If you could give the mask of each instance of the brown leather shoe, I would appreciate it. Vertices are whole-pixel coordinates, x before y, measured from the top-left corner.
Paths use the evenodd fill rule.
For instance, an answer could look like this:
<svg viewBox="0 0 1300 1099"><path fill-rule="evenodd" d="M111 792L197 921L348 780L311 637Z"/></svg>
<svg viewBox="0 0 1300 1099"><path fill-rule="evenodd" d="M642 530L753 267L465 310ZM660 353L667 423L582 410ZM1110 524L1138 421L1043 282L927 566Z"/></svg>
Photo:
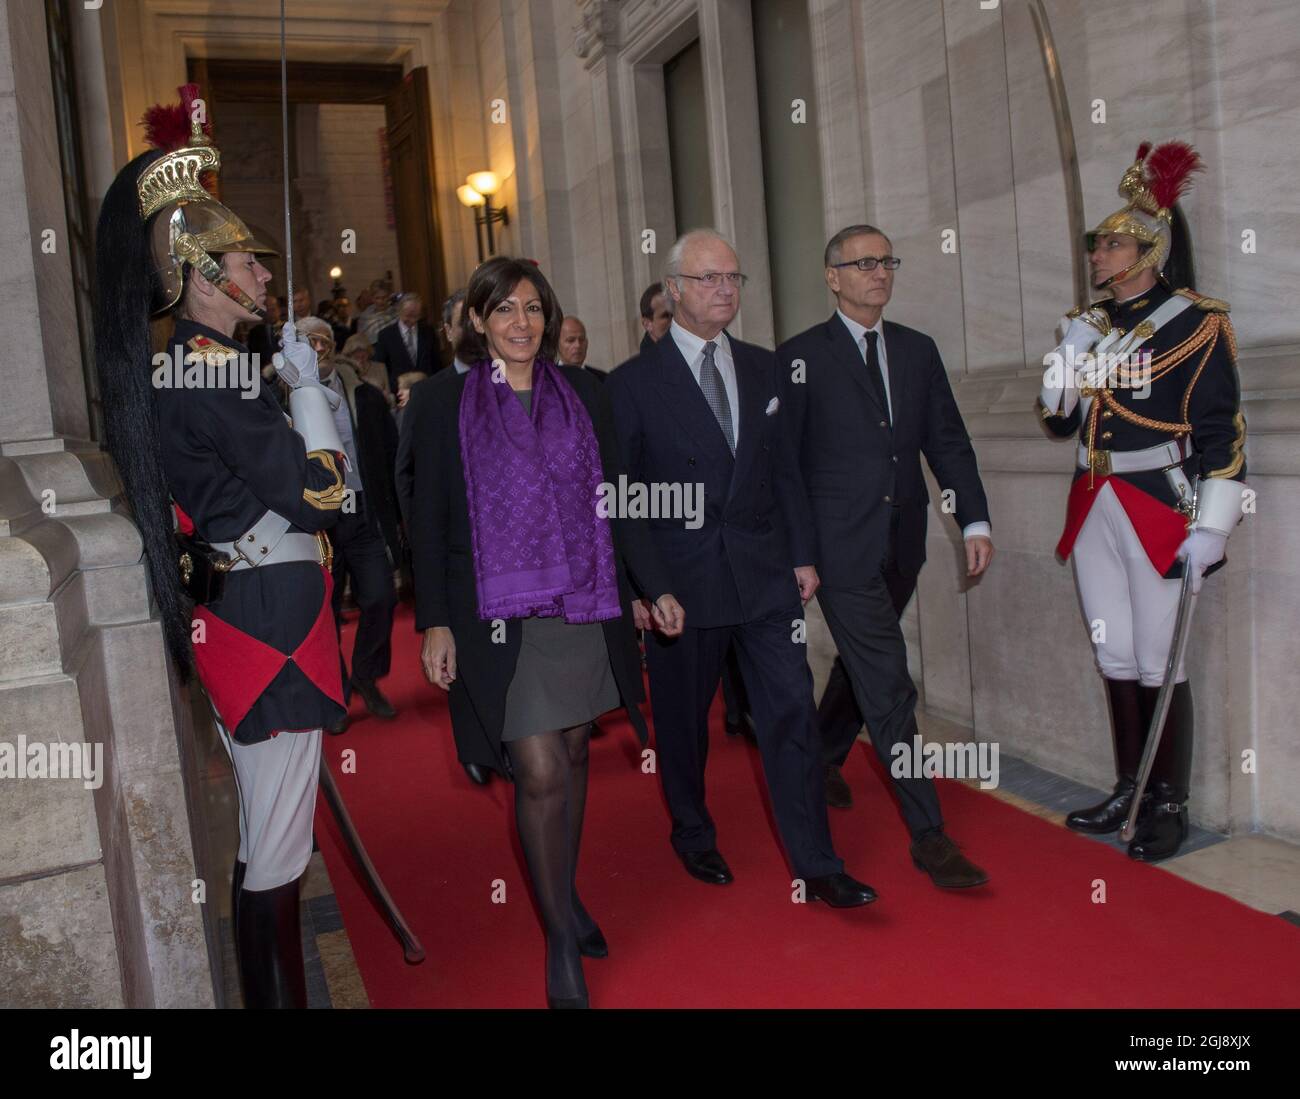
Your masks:
<svg viewBox="0 0 1300 1099"><path fill-rule="evenodd" d="M846 809L851 807L853 802L851 791L838 766L832 764L825 767L825 781L826 801L828 806L839 809Z"/></svg>
<svg viewBox="0 0 1300 1099"><path fill-rule="evenodd" d="M928 834L911 845L911 856L916 867L928 873L936 886L947 889L969 888L985 884L989 879L985 871L969 861L960 851L957 844L941 832Z"/></svg>

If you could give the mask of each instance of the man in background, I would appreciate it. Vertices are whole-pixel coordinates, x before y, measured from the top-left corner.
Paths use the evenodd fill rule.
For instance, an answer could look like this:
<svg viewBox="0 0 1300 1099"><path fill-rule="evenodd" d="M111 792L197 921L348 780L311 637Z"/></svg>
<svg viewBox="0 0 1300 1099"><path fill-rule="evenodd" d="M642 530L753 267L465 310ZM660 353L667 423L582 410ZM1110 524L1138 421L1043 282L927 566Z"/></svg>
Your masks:
<svg viewBox="0 0 1300 1099"><path fill-rule="evenodd" d="M442 364L437 353L437 337L433 327L422 321L423 301L417 293L406 293L400 298L397 321L380 331L375 341L374 360L385 365L392 391L397 392L397 377L402 374L417 371L432 375Z"/></svg>
<svg viewBox="0 0 1300 1099"><path fill-rule="evenodd" d="M638 351L645 352L667 333L672 320L671 306L662 282L655 282L648 287L641 296L639 308L641 324L644 332Z"/></svg>
<svg viewBox="0 0 1300 1099"><path fill-rule="evenodd" d="M565 317L562 323L558 345L561 364L585 370L603 382L607 373L585 364L588 350L588 339L585 326L579 318L570 315Z"/></svg>
<svg viewBox="0 0 1300 1099"><path fill-rule="evenodd" d="M393 477L398 433L381 392L359 379L346 358L332 351L333 334L327 322L314 317L296 322L318 354L322 383L344 398L333 413L350 467L345 473L345 500L337 525L329 532L333 551L333 599L336 627L341 629L344 582L350 577L353 595L360 612L353 650L350 677L344 664L345 700L355 688L370 713L387 720L398 714L376 682L388 674L391 663L391 635L396 598L392 572L401 556L396 488ZM326 730L334 735L346 731L350 720L346 715Z"/></svg>

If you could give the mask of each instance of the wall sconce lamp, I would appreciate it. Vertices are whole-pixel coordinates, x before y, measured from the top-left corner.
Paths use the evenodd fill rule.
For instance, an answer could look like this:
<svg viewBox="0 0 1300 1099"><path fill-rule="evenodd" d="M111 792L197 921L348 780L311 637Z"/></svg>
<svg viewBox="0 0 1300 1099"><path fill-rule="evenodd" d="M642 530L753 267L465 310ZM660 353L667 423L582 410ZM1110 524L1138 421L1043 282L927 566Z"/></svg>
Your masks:
<svg viewBox="0 0 1300 1099"><path fill-rule="evenodd" d="M504 225L510 224L506 207L493 208L491 198L500 189L500 181L496 174L490 171L482 171L469 174L464 185L457 188L457 198L464 205L474 209L483 208L475 214L476 240L480 264L485 258L480 227L486 227L488 255L495 254L495 242L493 224L498 221Z"/></svg>

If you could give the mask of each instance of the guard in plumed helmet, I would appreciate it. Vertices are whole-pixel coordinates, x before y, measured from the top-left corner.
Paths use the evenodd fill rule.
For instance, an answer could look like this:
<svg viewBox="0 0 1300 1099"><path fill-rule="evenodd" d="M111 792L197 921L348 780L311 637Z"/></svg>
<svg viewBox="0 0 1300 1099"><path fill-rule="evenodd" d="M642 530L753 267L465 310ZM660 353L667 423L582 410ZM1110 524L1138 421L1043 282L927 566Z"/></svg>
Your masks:
<svg viewBox="0 0 1300 1099"><path fill-rule="evenodd" d="M1241 414L1234 337L1226 303L1195 292L1190 242L1177 201L1202 163L1195 151L1185 143L1143 144L1119 185L1125 204L1086 236L1093 288L1108 295L1062 319L1063 341L1047 358L1038 411L1051 435L1076 439L1076 469L1057 555L1072 558L1081 601L1110 704L1117 784L1101 804L1070 813L1066 825L1081 832L1110 833L1122 828L1132 803L1141 756L1169 658L1184 569L1192 569L1192 591L1223 564L1226 541L1245 511L1245 421ZM1192 698L1184 667L1180 666L1134 837L1127 848L1131 857L1149 862L1174 856L1188 834L1187 809L1193 746Z"/></svg>
<svg viewBox="0 0 1300 1099"><path fill-rule="evenodd" d="M277 369L291 387L292 426L233 331L239 323L261 320L270 276L258 257L276 254L211 193L221 158L197 118L197 86L186 85L180 107L154 107L145 118L152 148L124 167L106 194L97 230L95 350L105 410L107 439L143 540L150 581L171 653L183 676L196 669L233 764L239 796L240 847L233 886L235 939L247 1006L306 1006L297 885L310 856L323 727L344 713L332 610L327 528L336 521L343 498L343 450L311 347L286 324ZM170 317L172 330L158 355L151 346L150 317Z"/></svg>

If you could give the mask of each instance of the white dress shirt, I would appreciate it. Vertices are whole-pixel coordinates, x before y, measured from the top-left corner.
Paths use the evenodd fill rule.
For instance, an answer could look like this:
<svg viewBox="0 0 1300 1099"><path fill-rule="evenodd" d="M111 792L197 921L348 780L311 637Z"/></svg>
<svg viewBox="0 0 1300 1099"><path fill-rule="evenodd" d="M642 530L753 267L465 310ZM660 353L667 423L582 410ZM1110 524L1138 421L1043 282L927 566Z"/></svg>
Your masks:
<svg viewBox="0 0 1300 1099"><path fill-rule="evenodd" d="M453 368L458 375L463 375L468 373L471 368L470 365L463 363L458 357L454 357L453 362Z"/></svg>
<svg viewBox="0 0 1300 1099"><path fill-rule="evenodd" d="M870 329L852 319L837 309L837 315L850 333L866 365L866 332L872 331L877 333L877 351L891 423L894 418L886 346L883 330L883 314ZM962 531L964 540L975 537L991 538L991 525L983 520L968 524Z"/></svg>
<svg viewBox="0 0 1300 1099"><path fill-rule="evenodd" d="M738 447L740 422L738 385L734 361L725 332L721 332L714 339L715 349L713 358L721 376L730 407L733 430L733 439ZM699 385L704 357L704 339L686 330L674 318L669 330L679 350L690 368L695 380Z"/></svg>

